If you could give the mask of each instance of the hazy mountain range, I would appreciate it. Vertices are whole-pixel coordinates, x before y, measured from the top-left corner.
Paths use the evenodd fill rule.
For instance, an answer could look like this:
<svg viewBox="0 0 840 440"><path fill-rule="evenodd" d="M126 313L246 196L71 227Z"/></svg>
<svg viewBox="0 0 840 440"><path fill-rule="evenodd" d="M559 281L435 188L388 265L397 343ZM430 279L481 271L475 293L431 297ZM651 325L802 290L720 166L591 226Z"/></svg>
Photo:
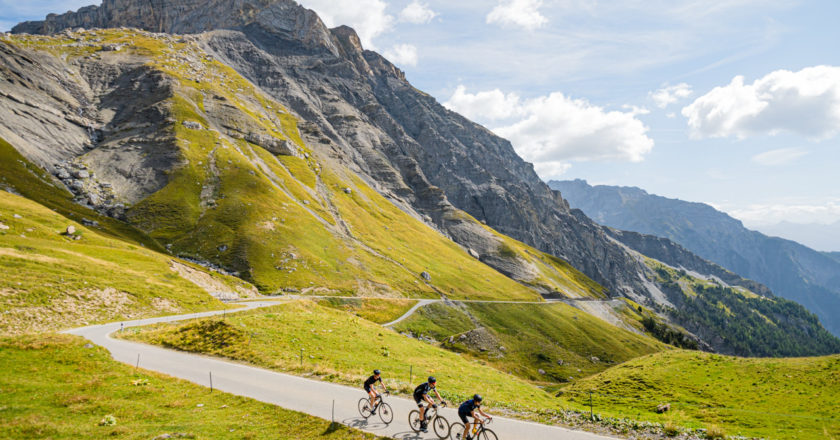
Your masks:
<svg viewBox="0 0 840 440"><path fill-rule="evenodd" d="M840 261L834 256L816 251L793 241L773 237L745 228L741 222L708 205L656 196L636 187L592 186L583 180L553 181L548 184L560 192L572 207L580 209L598 223L614 228L665 237L678 243L700 256L741 275L767 285L776 294L800 303L818 315L826 328L836 334L840 334Z"/></svg>

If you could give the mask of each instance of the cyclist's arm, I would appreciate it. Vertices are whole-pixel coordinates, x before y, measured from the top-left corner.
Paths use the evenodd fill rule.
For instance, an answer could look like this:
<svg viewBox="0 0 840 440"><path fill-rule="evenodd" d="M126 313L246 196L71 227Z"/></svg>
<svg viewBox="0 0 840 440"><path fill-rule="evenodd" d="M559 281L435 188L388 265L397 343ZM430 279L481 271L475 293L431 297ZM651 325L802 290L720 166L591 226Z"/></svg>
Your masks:
<svg viewBox="0 0 840 440"><path fill-rule="evenodd" d="M492 417L485 413L482 409L478 408L476 410L484 417L488 419L492 419Z"/></svg>
<svg viewBox="0 0 840 440"><path fill-rule="evenodd" d="M387 392L388 391L386 385L385 387L384 381L380 380L380 385L382 386L383 390Z"/></svg>
<svg viewBox="0 0 840 440"><path fill-rule="evenodd" d="M439 401L442 402L444 401L442 397L440 396L439 392L435 389L434 391Z"/></svg>
<svg viewBox="0 0 840 440"><path fill-rule="evenodd" d="M425 400L430 404L434 405L434 400L427 394L425 394L424 397Z"/></svg>

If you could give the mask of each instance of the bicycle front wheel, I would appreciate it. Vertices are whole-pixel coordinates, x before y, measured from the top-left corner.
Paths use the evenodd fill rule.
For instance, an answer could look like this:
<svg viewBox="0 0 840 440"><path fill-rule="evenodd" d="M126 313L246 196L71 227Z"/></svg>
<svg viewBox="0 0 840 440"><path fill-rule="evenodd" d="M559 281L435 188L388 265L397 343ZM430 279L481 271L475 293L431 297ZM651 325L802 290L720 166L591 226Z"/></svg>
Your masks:
<svg viewBox="0 0 840 440"><path fill-rule="evenodd" d="M393 421L394 414L392 409L389 404L385 403L381 403L378 410L378 414L383 423L387 425Z"/></svg>
<svg viewBox="0 0 840 440"><path fill-rule="evenodd" d="M408 420L410 428L416 433L420 432L420 421L419 417L420 415L418 410L412 410L408 416Z"/></svg>
<svg viewBox="0 0 840 440"><path fill-rule="evenodd" d="M369 399L363 398L359 400L358 406L358 410L361 416L366 419L371 416L371 411Z"/></svg>
<svg viewBox="0 0 840 440"><path fill-rule="evenodd" d="M498 440L498 438L494 432L486 429L481 432L479 436L478 435L479 440Z"/></svg>
<svg viewBox="0 0 840 440"><path fill-rule="evenodd" d="M465 426L460 422L456 422L450 426L450 432L449 436L450 440L461 440L464 430Z"/></svg>
<svg viewBox="0 0 840 440"><path fill-rule="evenodd" d="M433 429L435 433L439 439L445 439L449 436L450 430L450 426L448 421L444 418L438 415L433 421Z"/></svg>

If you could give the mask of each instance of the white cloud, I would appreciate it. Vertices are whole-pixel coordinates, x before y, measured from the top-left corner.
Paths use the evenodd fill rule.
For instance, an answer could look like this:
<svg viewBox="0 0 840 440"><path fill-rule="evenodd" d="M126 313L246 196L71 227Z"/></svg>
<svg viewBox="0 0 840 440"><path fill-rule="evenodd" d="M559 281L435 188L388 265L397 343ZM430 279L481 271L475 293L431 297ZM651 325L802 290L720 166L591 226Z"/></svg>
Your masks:
<svg viewBox="0 0 840 440"><path fill-rule="evenodd" d="M686 98L693 93L691 86L686 83L681 83L673 86L665 86L649 94L651 98L658 107L664 109L669 105L677 102L682 99Z"/></svg>
<svg viewBox="0 0 840 440"><path fill-rule="evenodd" d="M727 210L730 215L744 222L746 226L754 227L777 224L784 221L803 224L814 223L829 224L840 220L840 200L826 200L822 203L760 204L751 205L744 207L737 207Z"/></svg>
<svg viewBox="0 0 840 440"><path fill-rule="evenodd" d="M396 65L405 66L416 66L418 61L418 54L417 49L415 46L408 44L397 44L384 52L384 56Z"/></svg>
<svg viewBox="0 0 840 440"><path fill-rule="evenodd" d="M501 90L497 89L475 93L476 94L467 93L465 86L459 85L448 101L442 105L469 118L484 121L493 121L505 119L520 115L523 109L520 104L520 97L514 93L504 94Z"/></svg>
<svg viewBox="0 0 840 440"><path fill-rule="evenodd" d="M400 21L417 24L423 24L431 22L438 14L431 9L426 3L423 3L418 0L414 0L409 4L400 12L399 17Z"/></svg>
<svg viewBox="0 0 840 440"><path fill-rule="evenodd" d="M687 118L694 137L730 137L744 138L754 135L775 135L782 132L792 132L814 139L827 139L840 132L840 67L828 66L814 66L795 72L784 70L775 71L749 84L745 84L743 76L736 76L728 85L715 88L682 109L682 114Z"/></svg>
<svg viewBox="0 0 840 440"><path fill-rule="evenodd" d="M755 155L750 159L755 163L766 166L779 166L788 164L808 154L808 152L799 148L780 148L763 152Z"/></svg>
<svg viewBox="0 0 840 440"><path fill-rule="evenodd" d="M548 21L546 17L542 15L539 9L543 4L542 0L500 0L496 7L493 8L486 18L487 24L498 24L502 26L516 26L531 30L539 28L546 24Z"/></svg>
<svg viewBox="0 0 840 440"><path fill-rule="evenodd" d="M326 25L330 27L345 25L352 27L358 34L363 45L367 49L375 50L374 39L392 28L394 21L394 17L386 13L387 4L382 0L355 0L351 2L336 2L332 0L299 0L302 5L315 11Z"/></svg>
<svg viewBox="0 0 840 440"><path fill-rule="evenodd" d="M493 131L511 141L518 154L534 164L539 174L544 177L555 177L569 169L569 161L604 160L615 159L636 162L643 160L644 156L652 150L654 143L647 135L648 128L635 116L646 113L645 109L629 106L629 111L610 111L581 99L572 99L560 93L524 100L512 93L505 94L498 89L471 94L463 86L459 86L445 106L468 117L497 126Z"/></svg>

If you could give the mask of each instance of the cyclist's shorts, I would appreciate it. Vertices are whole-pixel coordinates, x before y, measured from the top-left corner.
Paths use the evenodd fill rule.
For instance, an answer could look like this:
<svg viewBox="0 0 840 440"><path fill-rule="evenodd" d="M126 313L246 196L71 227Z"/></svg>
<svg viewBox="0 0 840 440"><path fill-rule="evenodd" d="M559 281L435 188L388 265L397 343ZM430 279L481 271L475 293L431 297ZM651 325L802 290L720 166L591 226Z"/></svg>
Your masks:
<svg viewBox="0 0 840 440"><path fill-rule="evenodd" d="M424 406L424 395L420 394L414 394L413 397L419 408L423 408Z"/></svg>
<svg viewBox="0 0 840 440"><path fill-rule="evenodd" d="M368 393L372 392L371 391L371 386L369 385L364 385L364 390Z"/></svg>
<svg viewBox="0 0 840 440"><path fill-rule="evenodd" d="M458 414L459 417L464 424L470 423L467 417L471 417L474 419L476 418L469 413L470 412L465 412L459 411Z"/></svg>

